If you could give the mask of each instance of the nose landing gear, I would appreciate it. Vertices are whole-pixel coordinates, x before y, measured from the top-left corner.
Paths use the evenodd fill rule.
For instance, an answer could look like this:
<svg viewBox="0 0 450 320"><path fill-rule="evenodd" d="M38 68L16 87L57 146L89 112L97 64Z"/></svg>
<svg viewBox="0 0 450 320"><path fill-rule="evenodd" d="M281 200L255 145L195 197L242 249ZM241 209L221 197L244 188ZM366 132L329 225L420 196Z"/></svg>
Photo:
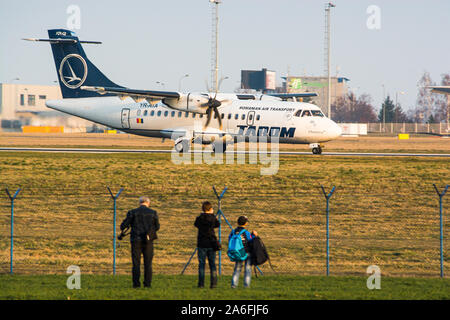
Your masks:
<svg viewBox="0 0 450 320"><path fill-rule="evenodd" d="M323 146L318 143L313 143L308 146L312 149L312 153L315 154L320 154L318 155L322 154L322 150Z"/></svg>

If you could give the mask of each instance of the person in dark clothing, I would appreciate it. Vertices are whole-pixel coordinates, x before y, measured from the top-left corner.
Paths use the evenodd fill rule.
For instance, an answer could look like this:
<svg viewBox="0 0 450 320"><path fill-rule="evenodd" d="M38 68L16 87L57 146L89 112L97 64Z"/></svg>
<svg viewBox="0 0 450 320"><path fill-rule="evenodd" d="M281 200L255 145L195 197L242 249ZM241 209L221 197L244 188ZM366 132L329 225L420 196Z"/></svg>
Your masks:
<svg viewBox="0 0 450 320"><path fill-rule="evenodd" d="M202 213L196 219L194 224L198 229L197 245L199 266L198 288L203 288L204 286L205 273L206 257L208 260L211 276L210 283L210 288L215 288L217 285L217 273L215 261L216 253L215 248L217 243L217 239L213 228L219 228L219 222L214 213L211 203L207 201L202 204Z"/></svg>
<svg viewBox="0 0 450 320"><path fill-rule="evenodd" d="M133 287L136 288L140 287L140 273L141 255L143 255L144 261L144 287L151 287L152 277L153 242L157 237L156 233L160 227L158 216L156 211L149 208L150 202L149 198L145 196L139 197L139 207L128 212L120 227L122 231L127 228L131 227L130 239L131 243L132 269L132 277Z"/></svg>

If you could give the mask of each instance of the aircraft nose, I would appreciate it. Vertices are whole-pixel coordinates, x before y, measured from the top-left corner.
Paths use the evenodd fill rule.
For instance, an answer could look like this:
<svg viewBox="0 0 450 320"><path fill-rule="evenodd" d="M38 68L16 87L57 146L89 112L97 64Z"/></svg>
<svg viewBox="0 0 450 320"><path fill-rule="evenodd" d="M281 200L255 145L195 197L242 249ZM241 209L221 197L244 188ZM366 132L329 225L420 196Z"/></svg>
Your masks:
<svg viewBox="0 0 450 320"><path fill-rule="evenodd" d="M332 122L332 123L329 130L329 134L334 140L334 138L338 138L342 134L342 130L340 126L333 121Z"/></svg>

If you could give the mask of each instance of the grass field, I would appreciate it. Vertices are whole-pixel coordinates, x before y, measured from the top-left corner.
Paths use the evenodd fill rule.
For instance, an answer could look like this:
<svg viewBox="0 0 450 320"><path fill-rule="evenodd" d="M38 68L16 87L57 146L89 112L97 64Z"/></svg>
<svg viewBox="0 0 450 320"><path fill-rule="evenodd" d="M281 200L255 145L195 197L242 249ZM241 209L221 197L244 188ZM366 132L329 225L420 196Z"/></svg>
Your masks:
<svg viewBox="0 0 450 320"><path fill-rule="evenodd" d="M261 164L173 164L169 154L80 154L18 153L1 152L0 157L0 189L23 187L15 206L15 239L14 264L15 272L25 274L64 273L68 265L79 264L83 273L110 274L112 269L112 201L105 186L110 186L115 192L123 186L124 190L118 201L118 224L129 209L135 207L139 196L145 194L151 197L153 207L160 213L161 229L155 247L154 271L158 274L179 274L195 247L196 232L193 223L203 200L216 201L211 186L229 187L222 204L222 209L233 225L238 216L244 214L250 217L250 228L259 231L271 253L273 264L279 273L298 275L325 275L325 201L319 185L324 185L328 190L334 185L338 188L330 201L330 270L332 275L364 275L368 265L379 265L384 276L439 276L439 222L438 199L433 187L434 182L441 188L450 181L450 160L443 158L404 158L292 156L281 156L278 173L271 176L260 176ZM81 145L87 147L168 147L158 140L124 135L32 135L0 134L0 145L8 145L12 141L22 146ZM416 137L406 145L392 137L339 138L335 143L346 150L386 151L381 147L434 152L450 152L449 139ZM0 202L0 273L9 271L9 202L4 192ZM117 268L121 275L130 271L129 244L126 240L120 243L117 252ZM446 275L450 272L448 244L444 248L444 267ZM445 214L443 239L448 243L450 222ZM224 273L230 275L232 264L224 256L223 263ZM195 274L197 261L195 257L186 273ZM230 229L223 223L222 234L226 237ZM448 208L450 196L445 196L443 208ZM271 271L264 266L263 271L270 275ZM305 146L287 146L292 149Z"/></svg>
<svg viewBox="0 0 450 320"><path fill-rule="evenodd" d="M247 300L340 299L450 299L450 279L381 278L381 290L371 290L367 289L365 277L334 277L312 276L299 277L287 276L267 276L252 279L251 288L247 289L240 287L233 289L229 287L230 277L225 276L220 278L218 288L212 290L208 288L200 289L196 288L196 276L181 276L155 275L151 289L132 289L130 276L113 276L81 275L81 290L70 290L66 288L67 275L49 276L0 275L0 300L11 299L47 299L51 300L108 299L148 299L155 300L159 299L170 300L174 299L193 300Z"/></svg>
<svg viewBox="0 0 450 320"><path fill-rule="evenodd" d="M155 272L159 274L179 274L195 247L196 231L193 224L203 200L215 201L212 186L216 185L220 190L225 184L229 189L224 197L222 209L233 224L239 215L246 214L250 219L250 228L258 230L270 251L275 268L279 273L301 275L325 275L325 202L319 186L324 185L328 190L333 185L338 186L331 200L330 237L331 275L364 275L368 265L378 264L385 276L439 276L439 227L438 198L432 186L433 182L441 187L449 182L450 168L448 159L428 158L369 158L293 156L281 157L278 174L271 176L260 176L260 165L176 165L170 161L170 155L82 154L4 153L0 155L0 188L24 188L15 204L15 271L19 273L64 273L68 265L78 264L84 273L110 274L112 269L112 201L106 189L108 185L116 192L121 186L125 189L118 201L118 224L124 217L127 210L136 206L138 195L149 194L153 206L160 213L161 227L155 249ZM4 193L0 206L0 269L5 272L9 271L9 201ZM124 274L130 271L129 242L125 240L119 244L117 255L118 272ZM232 264L224 257L224 273L230 275ZM445 247L445 272L449 272L449 253ZM186 273L194 274L196 269L196 257ZM449 221L445 218L445 240L448 240ZM222 232L228 236L229 229L224 223ZM447 209L450 197L445 197L443 206Z"/></svg>

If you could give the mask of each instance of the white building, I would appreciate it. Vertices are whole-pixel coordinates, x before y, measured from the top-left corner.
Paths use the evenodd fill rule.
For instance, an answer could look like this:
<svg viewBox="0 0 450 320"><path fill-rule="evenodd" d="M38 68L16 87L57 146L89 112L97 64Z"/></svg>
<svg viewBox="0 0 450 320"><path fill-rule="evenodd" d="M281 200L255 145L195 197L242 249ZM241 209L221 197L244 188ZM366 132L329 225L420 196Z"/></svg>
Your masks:
<svg viewBox="0 0 450 320"><path fill-rule="evenodd" d="M20 131L22 125L49 126L64 126L70 128L92 127L92 122L75 117L47 108L45 105L46 100L62 99L60 88L58 85L41 85L0 83L0 128L4 131Z"/></svg>

